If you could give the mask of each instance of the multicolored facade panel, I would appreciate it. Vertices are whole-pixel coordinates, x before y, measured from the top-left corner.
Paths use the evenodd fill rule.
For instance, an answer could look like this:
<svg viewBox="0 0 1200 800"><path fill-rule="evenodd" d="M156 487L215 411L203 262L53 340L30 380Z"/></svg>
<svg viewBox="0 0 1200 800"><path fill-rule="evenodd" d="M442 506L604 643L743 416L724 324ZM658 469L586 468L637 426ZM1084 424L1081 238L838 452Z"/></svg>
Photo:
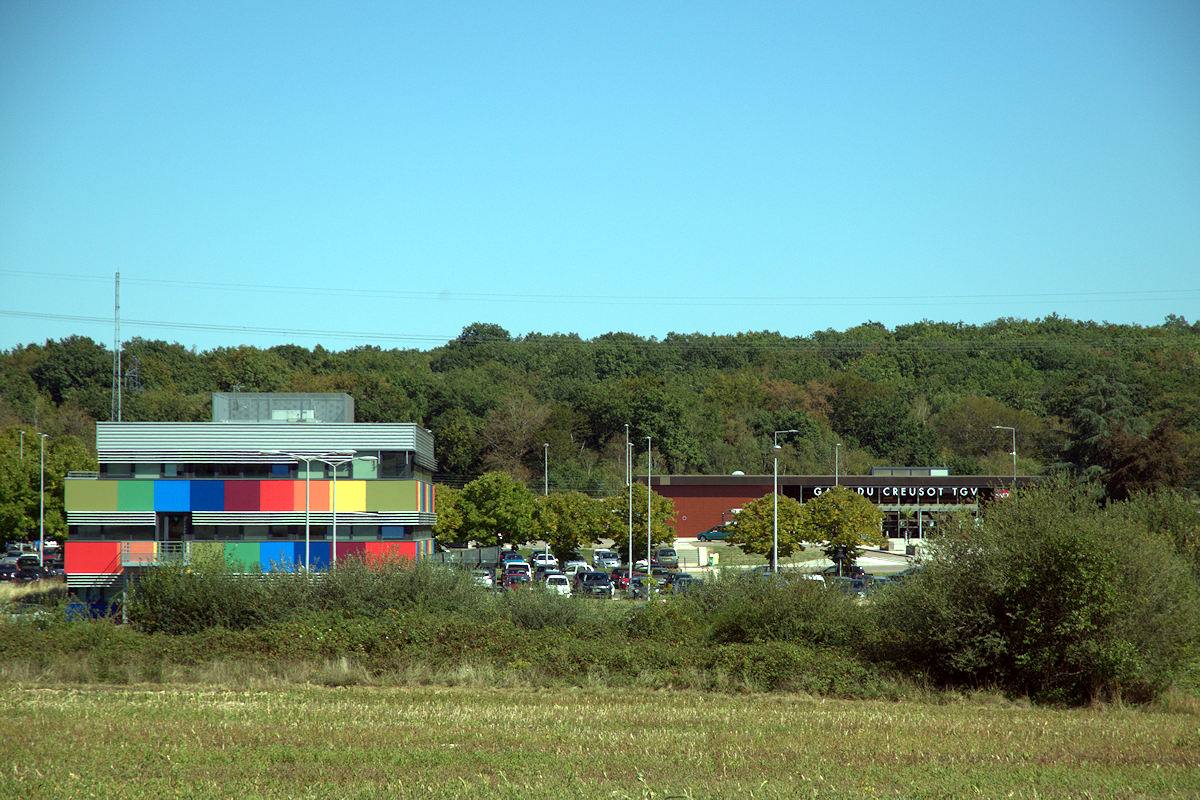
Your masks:
<svg viewBox="0 0 1200 800"><path fill-rule="evenodd" d="M303 512L305 508L305 482L301 480L152 480L127 479L123 480L67 480L65 503L68 511L82 512L129 511L158 512L226 511L247 512ZM434 485L423 481L371 481L339 480L337 487L337 509L338 513L392 511L434 513ZM332 481L311 481L309 488L309 511L314 512L329 512L332 493Z"/></svg>

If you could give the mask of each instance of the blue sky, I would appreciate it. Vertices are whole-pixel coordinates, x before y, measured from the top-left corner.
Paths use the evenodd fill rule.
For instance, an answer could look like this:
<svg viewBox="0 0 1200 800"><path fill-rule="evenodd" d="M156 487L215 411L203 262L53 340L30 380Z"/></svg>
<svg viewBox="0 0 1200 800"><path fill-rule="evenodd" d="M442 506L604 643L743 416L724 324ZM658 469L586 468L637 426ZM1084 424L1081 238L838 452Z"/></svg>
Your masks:
<svg viewBox="0 0 1200 800"><path fill-rule="evenodd" d="M1171 314L1200 318L1200 4L1192 2L450 3L59 2L10 0L0 5L0 348L80 333L112 345L113 274L121 272L122 333L208 348L232 345L433 347L480 320L523 333L729 333L766 329L797 336L874 320L890 326L926 319L982 323L1001 317L1065 317L1151 325Z"/></svg>

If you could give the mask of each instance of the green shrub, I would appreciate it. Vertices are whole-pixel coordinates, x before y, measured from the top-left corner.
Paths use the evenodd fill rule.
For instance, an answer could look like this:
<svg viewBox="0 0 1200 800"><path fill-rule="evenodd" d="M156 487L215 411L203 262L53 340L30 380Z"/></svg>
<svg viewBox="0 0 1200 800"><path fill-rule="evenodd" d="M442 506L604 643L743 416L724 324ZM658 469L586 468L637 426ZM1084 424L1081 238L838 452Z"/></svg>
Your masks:
<svg viewBox="0 0 1200 800"><path fill-rule="evenodd" d="M738 643L782 641L841 646L857 646L865 640L870 618L852 599L839 592L829 590L822 583L786 574L765 577L748 574L725 575L707 585L695 598L709 620L707 634L709 640L718 643Z"/></svg>
<svg viewBox="0 0 1200 800"><path fill-rule="evenodd" d="M879 631L878 655L945 683L998 687L1045 702L1081 703L1103 698L1149 699L1168 687L1177 672L1194 657L1200 636L1200 593L1193 573L1164 537L1135 524L1120 507L1101 509L1081 490L1060 481L1022 491L1016 500L993 503L979 524L966 517L943 529L925 572L916 580L878 595L873 605Z"/></svg>

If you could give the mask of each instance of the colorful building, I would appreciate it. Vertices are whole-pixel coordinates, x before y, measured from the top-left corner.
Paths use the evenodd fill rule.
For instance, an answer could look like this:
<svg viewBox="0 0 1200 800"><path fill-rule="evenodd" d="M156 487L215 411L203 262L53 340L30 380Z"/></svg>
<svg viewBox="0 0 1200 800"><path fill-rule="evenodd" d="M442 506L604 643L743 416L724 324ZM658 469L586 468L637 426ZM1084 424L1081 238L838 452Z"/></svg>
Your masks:
<svg viewBox="0 0 1200 800"><path fill-rule="evenodd" d="M350 557L418 558L433 551L432 528L436 520L432 476L436 467L432 434L417 424L354 423L352 398L341 394L267 394L214 393L212 423L97 423L98 472L69 474L64 491L69 533L64 560L70 589L93 602L104 602L123 590L136 571L172 561L192 561L206 551L245 571L305 568L317 571Z"/></svg>

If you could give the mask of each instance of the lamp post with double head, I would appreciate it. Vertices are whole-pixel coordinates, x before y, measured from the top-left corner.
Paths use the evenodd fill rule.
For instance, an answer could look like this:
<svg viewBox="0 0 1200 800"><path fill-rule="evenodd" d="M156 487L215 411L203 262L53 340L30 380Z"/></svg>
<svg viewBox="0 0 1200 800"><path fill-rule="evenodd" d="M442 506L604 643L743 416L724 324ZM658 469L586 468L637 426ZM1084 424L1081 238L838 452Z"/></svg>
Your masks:
<svg viewBox="0 0 1200 800"><path fill-rule="evenodd" d="M377 456L357 456L355 450L343 450L311 454L307 454L276 450L260 451L264 455L283 455L298 462L302 461L305 465L305 551L304 568L307 573L310 569L311 535L311 504L310 481L313 462L319 462L332 467L332 499L331 503L332 523L331 566L336 563L337 520L336 513L336 488L337 468L354 460L377 461Z"/></svg>
<svg viewBox="0 0 1200 800"><path fill-rule="evenodd" d="M651 573L651 565L652 557L651 553L652 543L652 527L651 494L652 450L651 446L652 440L652 436L646 436L647 444L647 568L647 581Z"/></svg>
<svg viewBox="0 0 1200 800"><path fill-rule="evenodd" d="M778 453L781 448L778 437L782 434L799 433L795 428L790 430L775 431L773 444L774 458L773 497L773 534L772 573L778 573Z"/></svg>
<svg viewBox="0 0 1200 800"><path fill-rule="evenodd" d="M40 464L39 535L39 545L38 550L39 566L44 566L44 516L44 495L45 473L45 442L49 434L37 433L40 438L41 450Z"/></svg>
<svg viewBox="0 0 1200 800"><path fill-rule="evenodd" d="M1015 436L1015 426L1010 426L992 425L992 429L1006 430L1010 431L1012 436L1012 450L1011 452L1013 464L1013 468L1011 490L1015 503L1015 487L1017 472L1017 452Z"/></svg>

